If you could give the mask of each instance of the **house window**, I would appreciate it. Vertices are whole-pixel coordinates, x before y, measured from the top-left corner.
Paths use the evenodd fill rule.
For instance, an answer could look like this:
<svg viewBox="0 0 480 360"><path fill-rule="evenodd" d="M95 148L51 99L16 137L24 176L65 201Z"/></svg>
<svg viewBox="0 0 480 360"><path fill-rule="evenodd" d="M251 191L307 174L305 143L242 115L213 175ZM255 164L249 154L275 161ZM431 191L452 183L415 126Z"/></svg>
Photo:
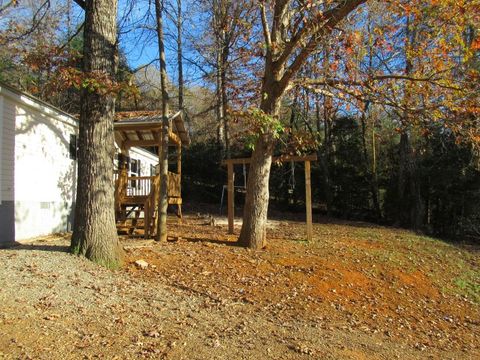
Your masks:
<svg viewBox="0 0 480 360"><path fill-rule="evenodd" d="M70 159L75 160L77 160L78 146L77 135L73 134L70 135L69 149L69 153Z"/></svg>
<svg viewBox="0 0 480 360"><path fill-rule="evenodd" d="M131 160L130 168L131 176L138 176L138 166L137 164L138 160L134 159Z"/></svg>

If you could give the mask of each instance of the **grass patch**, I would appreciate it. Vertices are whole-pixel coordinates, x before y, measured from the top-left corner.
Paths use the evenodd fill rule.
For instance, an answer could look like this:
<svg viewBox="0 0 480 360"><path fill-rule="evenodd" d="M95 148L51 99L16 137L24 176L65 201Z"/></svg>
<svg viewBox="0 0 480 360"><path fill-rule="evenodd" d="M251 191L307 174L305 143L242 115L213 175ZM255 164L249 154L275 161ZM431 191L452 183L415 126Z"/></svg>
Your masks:
<svg viewBox="0 0 480 360"><path fill-rule="evenodd" d="M468 271L454 280L455 285L459 294L465 296L470 299L476 303L480 303L480 274L474 271Z"/></svg>

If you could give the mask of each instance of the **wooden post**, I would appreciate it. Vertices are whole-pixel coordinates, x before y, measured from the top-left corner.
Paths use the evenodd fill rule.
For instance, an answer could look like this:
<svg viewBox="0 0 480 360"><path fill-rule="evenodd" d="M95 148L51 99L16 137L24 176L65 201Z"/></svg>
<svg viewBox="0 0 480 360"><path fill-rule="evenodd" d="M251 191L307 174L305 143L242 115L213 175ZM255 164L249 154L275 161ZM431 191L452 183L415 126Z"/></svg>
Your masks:
<svg viewBox="0 0 480 360"><path fill-rule="evenodd" d="M306 201L306 211L307 233L307 241L312 241L313 235L312 214L311 191L311 176L310 161L305 161L305 179Z"/></svg>
<svg viewBox="0 0 480 360"><path fill-rule="evenodd" d="M228 210L228 233L230 234L234 234L234 180L233 163L229 162L228 163L227 165L228 173L227 194L228 200L227 206Z"/></svg>
<svg viewBox="0 0 480 360"><path fill-rule="evenodd" d="M156 193L156 197L154 203L157 210L155 222L156 235L155 236L155 241L161 241L160 227L159 224L160 224L159 220L162 209L161 208L160 190L161 172L161 167L162 159L161 155L162 151L162 132L160 132L160 134L158 138L158 174L159 175L155 174L158 180L157 185L158 183L158 187Z"/></svg>
<svg viewBox="0 0 480 360"><path fill-rule="evenodd" d="M118 168L118 177L115 184L115 192L114 199L116 215L116 220L120 220L124 221L124 215L125 215L122 211L121 205L123 200L126 195L128 183L128 177L127 158L129 153L127 149L122 148L121 155L119 159Z"/></svg>
<svg viewBox="0 0 480 360"><path fill-rule="evenodd" d="M181 144L178 144L177 147L177 174L181 175L182 165L182 148Z"/></svg>
<svg viewBox="0 0 480 360"><path fill-rule="evenodd" d="M182 147L180 142L178 145L177 143L177 173L180 177L178 185L178 194L181 200L181 186L182 182L181 178L182 164ZM182 212L181 208L182 206L179 202L177 205L177 209L178 223L182 223Z"/></svg>
<svg viewBox="0 0 480 360"><path fill-rule="evenodd" d="M150 211L149 204L148 200L147 200L144 207L144 238L147 239L150 237L150 222L151 220L150 215Z"/></svg>

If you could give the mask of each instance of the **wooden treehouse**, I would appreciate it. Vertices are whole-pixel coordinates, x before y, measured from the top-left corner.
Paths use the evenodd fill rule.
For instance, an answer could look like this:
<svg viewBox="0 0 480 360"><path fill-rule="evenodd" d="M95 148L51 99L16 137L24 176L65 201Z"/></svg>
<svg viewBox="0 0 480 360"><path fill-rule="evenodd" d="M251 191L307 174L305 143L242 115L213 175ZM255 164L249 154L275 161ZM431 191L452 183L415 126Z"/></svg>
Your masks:
<svg viewBox="0 0 480 360"><path fill-rule="evenodd" d="M117 114L114 126L115 140L120 150L115 178L115 208L117 228L119 232L131 235L143 236L147 238L155 237L157 230L157 216L160 181L158 162L158 157L160 153L162 129L161 114L150 112L126 112ZM183 121L183 112L178 112L169 118L169 168L175 168L168 172L168 203L177 205L177 215L181 220L182 214L181 210L182 202L181 188L182 146L189 146L190 140ZM155 165L151 165L151 171L150 176L133 176L129 171L130 152L133 148L144 148L156 154Z"/></svg>

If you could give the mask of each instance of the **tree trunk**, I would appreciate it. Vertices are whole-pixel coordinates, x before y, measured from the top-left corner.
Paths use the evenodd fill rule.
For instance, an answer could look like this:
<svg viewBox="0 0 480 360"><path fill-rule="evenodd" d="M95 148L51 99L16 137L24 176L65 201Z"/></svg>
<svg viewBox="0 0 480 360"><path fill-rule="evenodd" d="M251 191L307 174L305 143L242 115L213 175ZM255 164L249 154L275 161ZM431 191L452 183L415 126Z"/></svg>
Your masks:
<svg viewBox="0 0 480 360"><path fill-rule="evenodd" d="M224 150L225 138L223 122L223 116L224 110L223 112L222 89L222 82L221 71L222 73L221 66L222 68L221 55L219 45L217 45L217 51L216 60L217 64L216 79L216 101L217 107L216 105L217 128L217 142L220 147Z"/></svg>
<svg viewBox="0 0 480 360"><path fill-rule="evenodd" d="M183 110L184 106L184 89L183 66L183 59L182 36L183 17L182 10L182 0L177 0L177 16L178 14L177 23L177 54L178 76L178 102L179 110Z"/></svg>
<svg viewBox="0 0 480 360"><path fill-rule="evenodd" d="M324 185L325 189L326 199L327 216L331 216L333 208L333 191L332 180L330 170L332 163L332 156L333 152L332 149L331 128L333 120L334 113L333 112L332 99L327 96L324 96L324 102L323 106L324 114L324 134L323 153L320 158L320 163L322 167L324 175Z"/></svg>
<svg viewBox="0 0 480 360"><path fill-rule="evenodd" d="M81 96L81 105L79 139L77 192L74 229L72 237L71 248L72 252L82 255L95 262L114 269L122 264L123 251L119 243L115 222L113 165L115 154L113 122L115 107L115 98L113 94L100 94L90 90L84 89ZM86 0L85 17L83 70L87 74L107 75L110 79L114 80L117 60L116 45L117 34L116 30L117 0Z"/></svg>
<svg viewBox="0 0 480 360"><path fill-rule="evenodd" d="M375 128L375 119L372 123L372 191L373 195L374 205L376 209L377 215L378 220L382 219L382 213L379 196L378 176L377 167L376 137Z"/></svg>
<svg viewBox="0 0 480 360"><path fill-rule="evenodd" d="M225 153L226 158L229 159L231 156L230 147L229 130L228 113L227 111L228 103L226 87L226 69L228 57L228 53L226 56L225 53L222 57L221 80L221 101L222 105L221 107L222 113L221 118L222 116Z"/></svg>
<svg viewBox="0 0 480 360"><path fill-rule="evenodd" d="M274 143L270 135L262 134L256 143L252 156L252 160L249 169L249 174L247 182L247 191L244 209L243 222L239 240L240 245L249 247L255 249L262 249L266 244L266 231L269 196L269 181Z"/></svg>
<svg viewBox="0 0 480 360"><path fill-rule="evenodd" d="M366 139L367 121L367 114L369 105L366 103L362 112L361 118L362 134L362 139L363 157L364 167L365 171L368 176L368 180L372 199L373 210L377 221L381 219L381 211L379 202L378 197L378 187L376 181L376 177L373 171L375 169L375 165L372 166L372 171L370 170L368 152ZM373 123L371 127L374 127ZM374 137L371 139L374 140Z"/></svg>
<svg viewBox="0 0 480 360"><path fill-rule="evenodd" d="M158 44L159 48L160 68L161 81L162 99L162 129L160 153L159 157L160 175L160 186L158 206L158 215L159 217L157 225L157 241L167 241L167 219L168 197L168 145L169 141L168 134L169 127L168 112L168 94L166 88L167 75L166 70L166 65L164 44L163 23L162 15L163 9L163 3L159 0L155 0L157 27Z"/></svg>
<svg viewBox="0 0 480 360"><path fill-rule="evenodd" d="M317 151L317 155L319 159L322 172L322 181L325 198L326 208L327 212L327 216L331 216L332 193L330 184L329 159L327 142L329 137L329 129L328 121L326 117L326 113L324 108L324 136L323 145L318 147ZM320 134L321 130L322 117L320 111L320 100L318 95L315 95L316 119L316 126L318 135L317 138L319 143L321 142L322 138Z"/></svg>
<svg viewBox="0 0 480 360"><path fill-rule="evenodd" d="M420 180L415 158L408 133L401 133L400 146L400 165L398 177L398 184L399 216L398 221L403 224L413 228L414 230L419 231L423 228L424 210L424 205L420 187Z"/></svg>
<svg viewBox="0 0 480 360"><path fill-rule="evenodd" d="M269 182L273 151L275 143L274 138L271 133L265 133L260 135L255 145L249 170L249 174L247 182L247 188L242 227L239 239L239 244L255 249L260 249L266 246L266 231L269 196ZM260 107L263 112L273 117L278 117L282 95L277 93L276 84L270 76L263 82L262 93L270 94L272 97L264 97Z"/></svg>

